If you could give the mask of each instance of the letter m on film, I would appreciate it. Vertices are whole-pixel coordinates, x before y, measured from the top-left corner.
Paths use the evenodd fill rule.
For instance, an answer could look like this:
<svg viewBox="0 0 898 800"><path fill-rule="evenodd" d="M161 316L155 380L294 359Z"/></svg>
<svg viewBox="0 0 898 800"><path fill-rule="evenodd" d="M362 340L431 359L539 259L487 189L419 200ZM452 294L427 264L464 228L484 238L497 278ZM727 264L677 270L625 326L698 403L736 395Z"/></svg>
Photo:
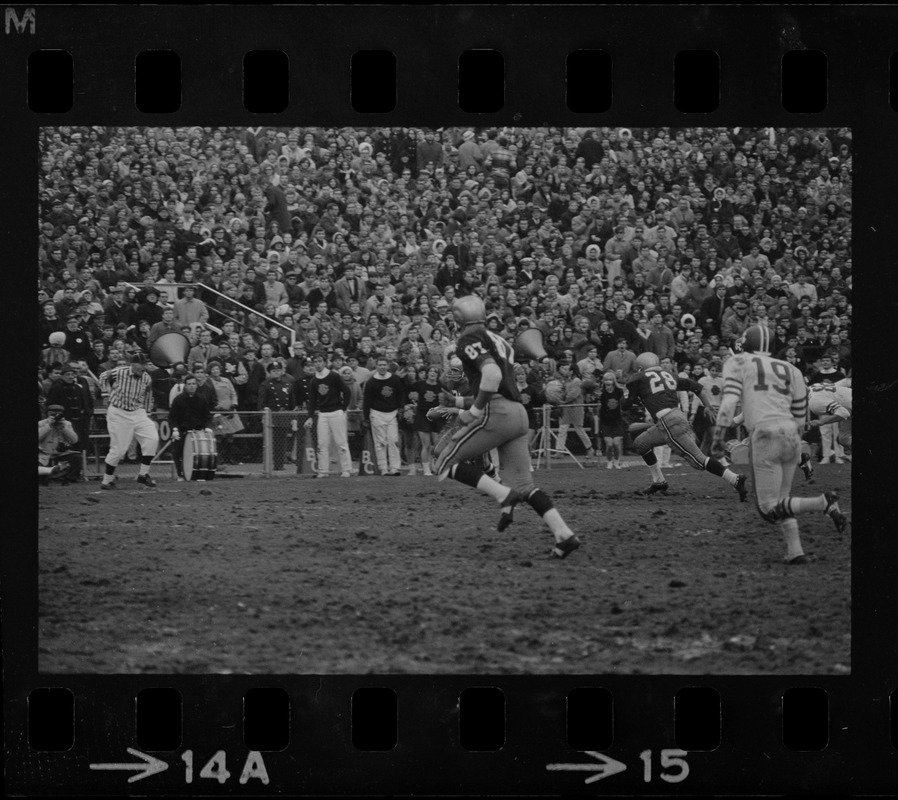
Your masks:
<svg viewBox="0 0 898 800"><path fill-rule="evenodd" d="M30 33L34 35L36 24L34 8L26 8L20 20L16 9L8 6L5 11L5 33L9 35L13 27L17 33L22 34L26 32L26 28L30 26Z"/></svg>

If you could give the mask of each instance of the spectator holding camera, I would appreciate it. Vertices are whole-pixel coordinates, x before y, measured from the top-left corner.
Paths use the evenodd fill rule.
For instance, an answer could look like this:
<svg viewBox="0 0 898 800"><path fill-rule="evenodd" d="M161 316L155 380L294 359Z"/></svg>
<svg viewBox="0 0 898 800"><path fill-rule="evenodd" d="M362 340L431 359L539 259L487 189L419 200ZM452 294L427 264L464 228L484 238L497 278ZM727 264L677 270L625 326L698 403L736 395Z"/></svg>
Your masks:
<svg viewBox="0 0 898 800"><path fill-rule="evenodd" d="M62 368L60 379L51 385L47 392L47 403L64 408L64 418L72 425L75 430L78 441L77 445L73 445L73 449L82 450L88 439L89 425L94 406L89 387L79 379L77 365L83 362L67 362Z"/></svg>
<svg viewBox="0 0 898 800"><path fill-rule="evenodd" d="M73 449L79 440L72 423L65 418L65 409L61 404L50 403L47 408L47 417L38 422L38 431L39 467L52 468L65 463L66 469L43 474L47 477L57 477L64 476L64 480L75 480L80 473L82 462L81 453Z"/></svg>

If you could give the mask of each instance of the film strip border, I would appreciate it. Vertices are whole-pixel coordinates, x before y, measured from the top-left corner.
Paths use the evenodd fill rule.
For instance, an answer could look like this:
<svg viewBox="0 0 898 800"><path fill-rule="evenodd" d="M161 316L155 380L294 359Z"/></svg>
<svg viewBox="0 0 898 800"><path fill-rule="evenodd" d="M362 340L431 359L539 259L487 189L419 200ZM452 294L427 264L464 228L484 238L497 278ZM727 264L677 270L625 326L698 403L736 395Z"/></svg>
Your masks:
<svg viewBox="0 0 898 800"><path fill-rule="evenodd" d="M731 794L820 791L881 792L898 756L897 694L855 701L833 681L754 679L749 689L713 689L714 679L635 678L631 680L568 677L552 680L556 688L535 693L528 679L487 677L299 678L151 679L144 675L140 680L109 677L102 693L76 677L66 682L70 689L39 688L14 706L7 723L28 733L10 753L16 774L65 776L58 789L69 794L122 792L128 782L142 781L140 789L148 793L183 794L229 791L267 793L275 789L338 795L366 786L372 792L446 793L570 793L603 780L602 791L626 794L663 793L676 789ZM855 730L873 734L861 746Z"/></svg>
<svg viewBox="0 0 898 800"><path fill-rule="evenodd" d="M134 100L137 111L150 114L171 113L180 110L183 100L182 84L192 77L183 73L181 55L174 50L141 50L134 59ZM291 61L284 50L257 50L246 53L242 61L242 103L245 110L260 114L282 114L290 109ZM350 56L348 98L353 110L362 113L390 113L396 109L398 92L398 66L395 54L388 50L360 50ZM676 111L692 114L714 112L720 105L721 79L721 57L715 50L684 50L675 54L672 65L673 105ZM565 101L568 109L577 113L602 114L610 111L613 101L613 58L607 50L581 49L569 53L565 61ZM496 49L465 50L458 58L458 106L463 112L476 114L500 112L505 105L505 56ZM75 63L69 50L34 50L28 57L28 106L33 112L58 114L72 111L76 83ZM791 50L783 54L780 78L783 108L790 113L819 113L827 108L828 58L821 50ZM888 63L889 101L892 110L898 110L898 54L893 53Z"/></svg>
<svg viewBox="0 0 898 800"><path fill-rule="evenodd" d="M757 9L718 7L521 7L510 16L504 7L437 6L424 15L421 11L347 7L244 9L234 7L169 9L164 7L84 7L73 27L68 14L54 8L10 6L5 9L4 28L12 80L8 97L39 114L67 114L96 121L105 115L166 114L174 121L209 113L255 116L260 123L273 124L279 114L338 123L363 113L370 122L415 116L417 124L446 124L475 113L485 125L500 120L525 125L583 119L582 114L627 115L626 125L658 124L660 115L670 115L667 125L703 113L712 125L715 118L764 111L772 124L796 114L822 114L850 125L859 111L894 110L895 45L888 32L895 19L886 8Z"/></svg>
<svg viewBox="0 0 898 800"><path fill-rule="evenodd" d="M353 8L193 9L92 7L72 9L14 6L7 13L3 129L11 142L26 141L43 124L246 122L250 124L303 121L342 124L699 124L844 124L854 127L858 147L881 145L895 123L891 88L898 17L889 9L577 8L464 8L377 10ZM346 793L364 786L373 791L529 793L597 791L585 764L602 766L601 791L644 793L716 791L725 794L822 791L878 793L895 784L894 646L886 624L877 635L861 635L852 678L586 678L289 678L170 679L164 676L65 678L34 675L29 658L6 669L7 787L46 794L120 794L137 769L92 769L90 765L147 761L126 751L129 747L167 764L135 787L148 793L274 792ZM74 80L69 112L29 109L28 60L34 50L67 52ZM246 54L283 52L288 62L287 105L279 114L252 111L244 103ZM181 85L177 110L140 110L134 68L139 53L177 52ZM502 106L486 114L466 110L459 95L459 58L469 53L498 53L502 60ZM676 54L693 51L718 54L718 106L704 112L676 106ZM783 57L795 51L825 54L827 102L804 109L783 105ZM396 102L370 114L353 107L353 59L359 51L392 54L397 68L392 90L375 87ZM888 190L893 158L872 167L858 162L858 179L872 179L870 193L855 206L872 228L887 229L891 208L870 202ZM595 110L571 107L569 68L576 53L589 53L600 79L610 60L611 85L586 88ZM703 735L718 730L716 749L688 748L676 716L679 692L697 688ZM245 735L244 714L269 689L281 698L264 718L280 721L282 751ZM868 601L890 604L888 592L874 596L870 587L884 588L885 565L873 562L854 592L880 625L887 616ZM44 700L54 720L70 718L70 739L30 742L29 718L41 719ZM171 730L171 713L180 718L180 740L173 750L140 750L149 729ZM790 750L782 725L795 713L817 719L803 746ZM579 740L578 708L608 722L608 697L613 717L608 748L609 725L598 724ZM468 724L490 732L485 750L461 734ZM134 708L148 704L160 712L160 724L138 722ZM473 713L488 709L478 727L459 698L475 689ZM270 782L265 784L251 752L260 752ZM393 719L393 748L368 750L358 744L390 744L390 725ZM588 750L627 766L616 774L610 762L584 754ZM176 691L149 699L140 692L159 687ZM374 729L358 737L362 718L375 719ZM879 351L877 364L891 366L895 354ZM687 780L668 780L683 774L677 758L690 766ZM190 750L195 783L185 783ZM878 286L890 289L893 278L883 274ZM860 541L860 556L871 556L870 545Z"/></svg>

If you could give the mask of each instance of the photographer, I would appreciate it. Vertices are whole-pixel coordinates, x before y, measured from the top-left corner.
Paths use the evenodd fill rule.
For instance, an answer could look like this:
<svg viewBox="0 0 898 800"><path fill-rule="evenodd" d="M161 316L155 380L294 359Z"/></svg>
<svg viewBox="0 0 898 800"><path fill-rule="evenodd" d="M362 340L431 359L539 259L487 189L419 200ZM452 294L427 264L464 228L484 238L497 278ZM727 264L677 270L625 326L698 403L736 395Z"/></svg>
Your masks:
<svg viewBox="0 0 898 800"><path fill-rule="evenodd" d="M65 408L58 404L50 404L47 410L48 418L38 421L39 467L52 468L66 463L67 469L53 473L44 474L44 477L62 477L66 481L76 480L81 471L82 457L80 452L70 450L78 441L78 437L71 423L65 419Z"/></svg>

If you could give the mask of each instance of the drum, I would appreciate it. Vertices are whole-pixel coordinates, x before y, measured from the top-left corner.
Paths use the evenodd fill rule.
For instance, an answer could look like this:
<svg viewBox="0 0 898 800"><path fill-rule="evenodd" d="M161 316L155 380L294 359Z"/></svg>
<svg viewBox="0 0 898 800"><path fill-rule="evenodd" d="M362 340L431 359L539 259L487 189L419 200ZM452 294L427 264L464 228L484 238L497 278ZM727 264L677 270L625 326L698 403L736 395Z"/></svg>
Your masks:
<svg viewBox="0 0 898 800"><path fill-rule="evenodd" d="M746 440L730 440L725 445L725 449L733 465L745 465L749 464L749 447Z"/></svg>
<svg viewBox="0 0 898 800"><path fill-rule="evenodd" d="M214 479L217 465L217 455L215 438L212 433L205 431L190 431L185 438L183 453L183 469L185 477L188 481L205 481Z"/></svg>

